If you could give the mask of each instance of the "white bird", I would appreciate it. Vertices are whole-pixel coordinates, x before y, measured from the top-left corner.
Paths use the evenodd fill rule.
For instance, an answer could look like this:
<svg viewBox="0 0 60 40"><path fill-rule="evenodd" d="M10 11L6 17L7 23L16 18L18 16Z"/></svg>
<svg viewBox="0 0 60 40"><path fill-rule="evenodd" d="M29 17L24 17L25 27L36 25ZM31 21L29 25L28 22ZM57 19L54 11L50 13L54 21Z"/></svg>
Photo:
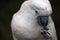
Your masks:
<svg viewBox="0 0 60 40"><path fill-rule="evenodd" d="M52 20L51 16L52 12L52 8L50 4L49 0L26 0L26 2L25 0L21 6L20 10L16 13L14 14L11 22L12 33L13 37L14 40L57 40L56 31L53 20ZM44 39L47 37L50 37L48 39Z"/></svg>

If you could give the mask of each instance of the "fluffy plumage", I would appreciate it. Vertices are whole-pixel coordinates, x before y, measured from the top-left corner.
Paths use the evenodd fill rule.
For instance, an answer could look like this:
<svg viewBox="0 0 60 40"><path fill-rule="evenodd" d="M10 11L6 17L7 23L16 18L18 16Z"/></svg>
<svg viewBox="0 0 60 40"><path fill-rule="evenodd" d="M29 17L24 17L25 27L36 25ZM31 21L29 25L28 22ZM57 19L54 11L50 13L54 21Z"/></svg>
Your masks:
<svg viewBox="0 0 60 40"><path fill-rule="evenodd" d="M37 19L36 20L37 16L49 16L48 21L49 21L47 27L49 30L48 31L51 35L49 36L53 38L48 40L57 40L56 32L55 28L54 23L52 20L50 14L51 16L52 10L49 0L28 0L24 2L21 6L20 10L18 12L14 14L12 19L11 24L12 32L14 40L45 40L41 34L40 29L41 31L41 26L39 24L38 26ZM36 14L36 12L37 10L38 14Z"/></svg>

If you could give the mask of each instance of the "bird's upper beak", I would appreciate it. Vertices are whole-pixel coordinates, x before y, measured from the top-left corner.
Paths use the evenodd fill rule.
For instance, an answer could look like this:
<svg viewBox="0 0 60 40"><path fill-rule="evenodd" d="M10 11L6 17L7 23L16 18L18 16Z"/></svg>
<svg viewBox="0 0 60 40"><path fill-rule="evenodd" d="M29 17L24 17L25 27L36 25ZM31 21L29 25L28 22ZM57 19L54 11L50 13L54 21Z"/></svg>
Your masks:
<svg viewBox="0 0 60 40"><path fill-rule="evenodd" d="M48 17L50 16L38 16L37 19L38 24L45 27L46 26L48 25Z"/></svg>

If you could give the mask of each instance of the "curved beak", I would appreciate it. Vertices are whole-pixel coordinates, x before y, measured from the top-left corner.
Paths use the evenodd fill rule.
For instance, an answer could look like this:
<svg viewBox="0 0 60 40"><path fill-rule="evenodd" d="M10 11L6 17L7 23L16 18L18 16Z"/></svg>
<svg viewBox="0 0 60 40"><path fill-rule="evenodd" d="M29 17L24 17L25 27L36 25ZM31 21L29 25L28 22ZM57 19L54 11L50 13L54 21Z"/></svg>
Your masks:
<svg viewBox="0 0 60 40"><path fill-rule="evenodd" d="M50 16L38 16L37 19L38 24L45 27L48 25L48 17Z"/></svg>

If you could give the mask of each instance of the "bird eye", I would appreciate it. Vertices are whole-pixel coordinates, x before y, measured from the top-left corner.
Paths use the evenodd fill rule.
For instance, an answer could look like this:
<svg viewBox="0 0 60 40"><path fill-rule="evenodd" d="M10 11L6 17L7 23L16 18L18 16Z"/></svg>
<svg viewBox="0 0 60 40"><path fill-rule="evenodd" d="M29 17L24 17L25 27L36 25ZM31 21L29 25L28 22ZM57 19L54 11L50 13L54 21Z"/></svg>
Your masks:
<svg viewBox="0 0 60 40"><path fill-rule="evenodd" d="M35 11L36 14L38 14L38 11Z"/></svg>

